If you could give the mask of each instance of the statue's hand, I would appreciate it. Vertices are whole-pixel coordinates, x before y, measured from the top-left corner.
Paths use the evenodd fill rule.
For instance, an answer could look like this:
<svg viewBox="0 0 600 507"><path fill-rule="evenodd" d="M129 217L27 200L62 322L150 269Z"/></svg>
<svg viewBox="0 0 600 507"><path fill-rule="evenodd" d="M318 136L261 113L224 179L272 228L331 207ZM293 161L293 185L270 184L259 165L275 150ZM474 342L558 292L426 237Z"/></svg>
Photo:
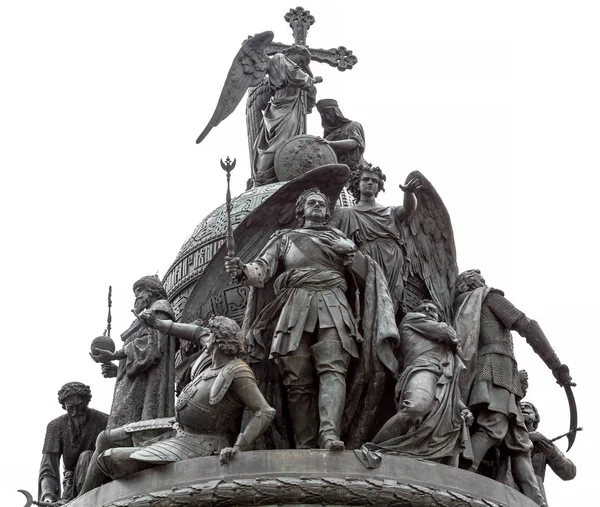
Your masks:
<svg viewBox="0 0 600 507"><path fill-rule="evenodd" d="M540 440L537 443L538 448L548 457L553 457L557 454L557 450L553 443L548 440L547 438L542 436L544 438Z"/></svg>
<svg viewBox="0 0 600 507"><path fill-rule="evenodd" d="M529 433L529 437L532 442L539 442L546 438L540 433L536 431L532 431L530 432Z"/></svg>
<svg viewBox="0 0 600 507"><path fill-rule="evenodd" d="M225 268L226 272L233 276L238 277L242 274L244 265L238 257L233 257L225 256Z"/></svg>
<svg viewBox="0 0 600 507"><path fill-rule="evenodd" d="M233 446L235 447L227 447L221 450L220 455L220 464L223 465L229 463L238 452L240 452L240 448L237 446Z"/></svg>
<svg viewBox="0 0 600 507"><path fill-rule="evenodd" d="M118 369L116 365L112 363L105 363L101 365L102 376L103 374L104 378L113 378L117 376L117 369Z"/></svg>
<svg viewBox="0 0 600 507"><path fill-rule="evenodd" d="M145 309L140 313L137 316L146 326L151 328L156 329L158 325L158 319L154 311L149 309Z"/></svg>
<svg viewBox="0 0 600 507"><path fill-rule="evenodd" d="M464 408L461 412L461 416L469 428L472 425L474 421L474 417L472 413L468 408Z"/></svg>
<svg viewBox="0 0 600 507"><path fill-rule="evenodd" d="M110 351L97 348L93 347L90 356L95 362L100 363L108 363L114 359L114 354Z"/></svg>
<svg viewBox="0 0 600 507"><path fill-rule="evenodd" d="M321 83L323 82L323 78L320 76L315 76L313 80L313 83L318 84L316 83Z"/></svg>
<svg viewBox="0 0 600 507"><path fill-rule="evenodd" d="M400 184L399 187L403 192L414 193L417 189L421 188L422 185L421 181L417 178L413 178L405 185Z"/></svg>
<svg viewBox="0 0 600 507"><path fill-rule="evenodd" d="M327 140L321 137L316 136L314 139L314 140L316 143L321 144L330 145L331 143Z"/></svg>
<svg viewBox="0 0 600 507"><path fill-rule="evenodd" d="M569 386L576 386L576 383L573 382L568 366L566 364L562 364L557 368L553 372L558 384L562 387Z"/></svg>

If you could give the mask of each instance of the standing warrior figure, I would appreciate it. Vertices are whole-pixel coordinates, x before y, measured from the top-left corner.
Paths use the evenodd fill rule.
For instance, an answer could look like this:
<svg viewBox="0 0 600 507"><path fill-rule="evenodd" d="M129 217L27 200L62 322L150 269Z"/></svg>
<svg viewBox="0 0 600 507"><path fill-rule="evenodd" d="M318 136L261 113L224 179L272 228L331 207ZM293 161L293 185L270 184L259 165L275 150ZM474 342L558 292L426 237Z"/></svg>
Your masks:
<svg viewBox="0 0 600 507"><path fill-rule="evenodd" d="M364 131L362 125L358 122L347 119L342 113L336 100L332 99L320 99L316 105L317 109L321 116L322 121L324 142L333 148L336 153L339 163L348 165L351 170L356 170L360 164L366 164L363 158L363 154L366 146Z"/></svg>
<svg viewBox="0 0 600 507"><path fill-rule="evenodd" d="M94 451L97 437L106 427L108 415L104 413L88 407L92 395L89 387L79 382L69 382L61 387L58 393L58 400L67 413L51 421L47 427L39 476L38 501L66 503L76 497L83 483L92 452ZM64 468L63 492L61 497L60 476L60 459L62 455Z"/></svg>
<svg viewBox="0 0 600 507"><path fill-rule="evenodd" d="M546 505L532 467L530 456L533 447L518 402L523 395L520 377L513 349L511 330L517 331L550 368L561 386L573 386L568 367L561 363L538 324L527 317L507 300L501 291L487 287L479 270L470 270L460 274L456 281L455 326L461 341L467 372L461 381L461 391L475 417L471 439L474 459L469 469L475 472L487 451L493 447L502 444L504 454L511 456L512 470L515 481L524 494L540 505Z"/></svg>
<svg viewBox="0 0 600 507"><path fill-rule="evenodd" d="M356 321L346 297L347 284L344 274L345 266L352 261L356 246L339 231L326 226L330 214L328 198L317 189L303 191L296 203L296 215L303 228L278 232L269 242L255 261L244 265L239 258L226 258L225 269L249 286L262 287L276 272L281 263L285 270L275 281L276 299L266 305L250 325L247 337L250 356L260 360L273 357L280 370L286 389L296 448L313 448L317 442L322 449L343 450L344 445L340 438L340 428L346 394L346 375L351 357L358 358L357 342L362 340ZM277 322L271 343L264 334L273 322Z"/></svg>
<svg viewBox="0 0 600 507"><path fill-rule="evenodd" d="M404 295L404 255L401 225L417 208L417 201L413 192L422 186L418 178L411 179L405 186L399 185L404 194L403 206L382 206L375 199L380 191L384 191L385 176L380 168L365 163L360 165L351 175L349 189L357 203L352 207L339 207L334 213L330 222L332 226L340 229L355 242L361 252L370 256L383 269L394 304L395 312L402 306Z"/></svg>
<svg viewBox="0 0 600 507"><path fill-rule="evenodd" d="M447 464L457 464L459 455L470 458L469 432L467 428L473 421L472 415L460 398L459 377L464 366L460 358L460 346L457 335L453 328L440 320L439 310L432 300L423 300L414 312L408 312L401 322L401 336L400 353L403 359L402 373L396 384L396 400L398 413L385 423L373 440L373 444L367 444L367 448L400 452L407 455L443 462Z"/></svg>

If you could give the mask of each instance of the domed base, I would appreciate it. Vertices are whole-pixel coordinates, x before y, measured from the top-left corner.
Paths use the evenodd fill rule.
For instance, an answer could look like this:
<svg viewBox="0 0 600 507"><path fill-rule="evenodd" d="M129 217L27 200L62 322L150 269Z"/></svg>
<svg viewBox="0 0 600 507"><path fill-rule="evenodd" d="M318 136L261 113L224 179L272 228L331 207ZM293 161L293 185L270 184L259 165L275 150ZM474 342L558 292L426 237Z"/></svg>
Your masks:
<svg viewBox="0 0 600 507"><path fill-rule="evenodd" d="M422 460L396 456L384 456L380 468L367 470L358 460L352 451L338 452L315 450L271 450L239 453L228 465L220 466L218 456L199 458L147 470L101 487L75 500L70 507L169 507L173 506L214 507L257 505L265 506L348 505L363 506L508 507L535 507L535 503L508 486L463 470Z"/></svg>

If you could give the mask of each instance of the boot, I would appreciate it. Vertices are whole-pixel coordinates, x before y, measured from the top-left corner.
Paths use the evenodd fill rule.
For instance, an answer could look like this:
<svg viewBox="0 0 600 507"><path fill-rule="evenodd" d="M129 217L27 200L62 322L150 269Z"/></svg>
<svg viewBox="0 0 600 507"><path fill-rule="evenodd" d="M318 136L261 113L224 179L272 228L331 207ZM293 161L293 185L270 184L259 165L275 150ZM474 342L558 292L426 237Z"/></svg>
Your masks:
<svg viewBox="0 0 600 507"><path fill-rule="evenodd" d="M276 358L275 362L281 371L282 382L286 389L289 415L291 419L296 449L309 449L317 447L318 420L317 403L317 386L313 363L309 355L301 356L287 356Z"/></svg>
<svg viewBox="0 0 600 507"><path fill-rule="evenodd" d="M489 435L480 429L471 435L471 441L473 456L473 461L468 469L471 471L476 473L482 460L486 454L488 450L497 444L497 441L489 436Z"/></svg>
<svg viewBox="0 0 600 507"><path fill-rule="evenodd" d="M547 506L545 499L540 490L537 479L534 472L530 457L529 455L518 455L512 457L511 463L513 476L516 484L521 490L523 494L541 506Z"/></svg>
<svg viewBox="0 0 600 507"><path fill-rule="evenodd" d="M343 348L340 341L327 340L313 345L310 350L318 377L319 383L318 405L319 411L319 432L318 443L320 448L334 450L344 450L344 444L340 437L340 427L345 405L346 389L346 374L351 356Z"/></svg>

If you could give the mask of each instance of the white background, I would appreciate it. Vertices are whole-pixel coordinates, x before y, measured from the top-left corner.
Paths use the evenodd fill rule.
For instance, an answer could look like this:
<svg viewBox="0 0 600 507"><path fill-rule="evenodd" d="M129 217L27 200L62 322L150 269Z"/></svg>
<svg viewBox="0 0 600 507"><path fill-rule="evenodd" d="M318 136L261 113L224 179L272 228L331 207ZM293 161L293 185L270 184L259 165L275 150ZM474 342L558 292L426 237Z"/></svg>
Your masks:
<svg viewBox="0 0 600 507"><path fill-rule="evenodd" d="M276 41L290 43L293 36L282 15L297 4L281 2L35 1L21 0L0 6L0 165L2 172L2 333L3 343L1 504L22 505L18 487L35 492L46 422L63 413L55 395L62 384L76 379L92 386L94 408L109 412L114 380L106 380L88 356L90 341L105 329L107 285L113 285L113 335L117 337L131 323L132 283L145 274L164 275L185 240L205 215L225 200L225 178L218 161L228 155L238 159L232 183L235 196L244 190L249 173L243 104L198 147L194 141L212 114L229 66L243 39L262 30L274 30ZM598 11L594 2L521 1L517 2L371 2L303 2L317 20L308 33L308 46L326 48L345 45L360 59L354 69L344 73L314 62L312 72L323 77L318 98L336 97L345 116L363 123L367 141L365 157L389 175L381 203L400 204L402 196L397 187L411 170L419 169L432 181L449 209L453 222L460 270L479 267L490 285L504 290L511 301L541 324L562 361L569 365L575 381L580 423L585 429L568 455L579 466L576 480L564 483L548 470L546 488L552 506L576 505L591 498L598 450L596 425L598 369L597 183L600 98ZM519 336L515 336L518 364L530 371L530 398L542 413L541 431L551 438L569 429L567 399L549 371ZM309 117L309 134L322 133L317 112Z"/></svg>

